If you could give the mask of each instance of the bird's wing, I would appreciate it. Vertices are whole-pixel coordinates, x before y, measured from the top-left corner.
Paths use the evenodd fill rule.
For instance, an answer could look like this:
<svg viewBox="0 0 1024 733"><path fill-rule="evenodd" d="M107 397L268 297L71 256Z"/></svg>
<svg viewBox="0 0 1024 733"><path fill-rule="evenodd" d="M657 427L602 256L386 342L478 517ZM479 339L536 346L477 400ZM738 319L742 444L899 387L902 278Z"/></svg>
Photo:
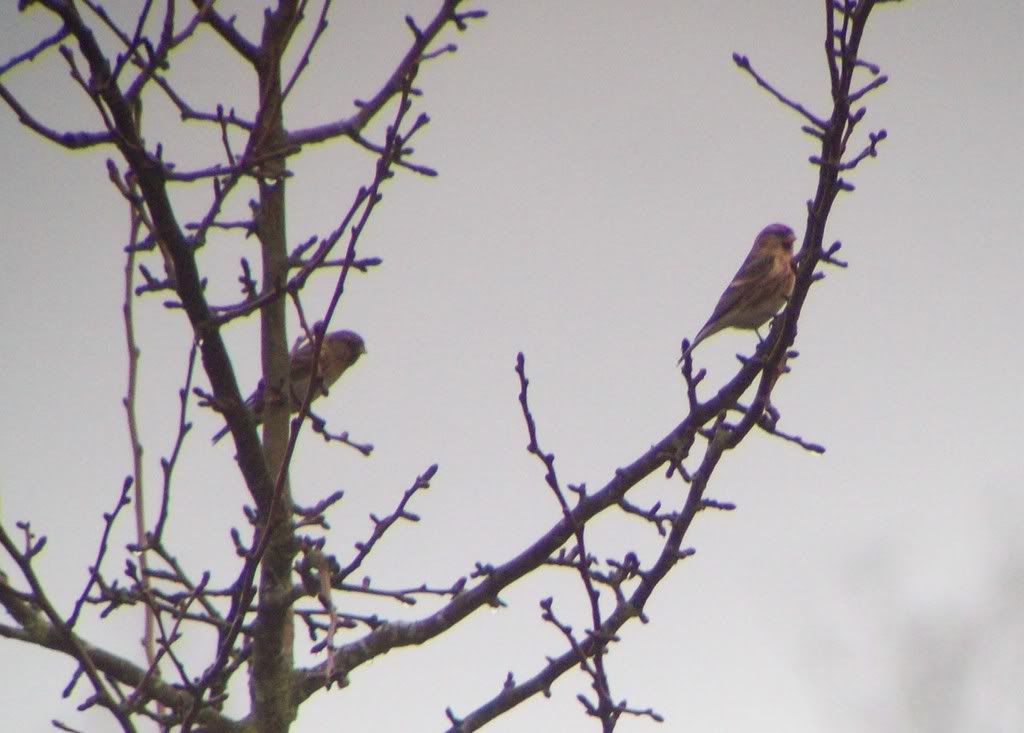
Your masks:
<svg viewBox="0 0 1024 733"><path fill-rule="evenodd" d="M775 256L769 252L752 258L748 258L737 272L730 284L729 289L740 287L752 281L766 277L771 272L775 265Z"/></svg>
<svg viewBox="0 0 1024 733"><path fill-rule="evenodd" d="M307 341L299 348L294 350L290 356L289 369L290 369L289 376L292 381L303 378L307 379L312 371L313 353L314 352L313 345Z"/></svg>
<svg viewBox="0 0 1024 733"><path fill-rule="evenodd" d="M765 254L746 260L723 293L708 321L709 324L719 319L726 313L733 309L742 301L750 298L757 290L751 286L768 276L774 265L774 258L769 254Z"/></svg>

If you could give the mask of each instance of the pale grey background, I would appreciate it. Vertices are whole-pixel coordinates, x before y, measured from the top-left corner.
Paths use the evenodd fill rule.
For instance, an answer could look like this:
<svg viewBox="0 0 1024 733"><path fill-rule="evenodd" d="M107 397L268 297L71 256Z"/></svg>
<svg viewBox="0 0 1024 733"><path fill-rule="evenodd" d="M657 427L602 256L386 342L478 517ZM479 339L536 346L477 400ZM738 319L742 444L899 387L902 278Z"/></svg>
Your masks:
<svg viewBox="0 0 1024 733"><path fill-rule="evenodd" d="M367 570L381 584L448 583L480 561L500 562L559 516L537 464L527 457L512 368L517 350L525 350L542 443L557 454L562 480L598 486L672 427L685 412L681 378L673 368L680 338L696 333L761 225L780 219L801 230L817 176L799 117L771 101L734 67L729 54L738 49L789 94L822 111L827 103L821 2L484 3L492 16L457 38L459 54L430 64L418 79L432 123L415 141L419 161L441 169L437 181L400 173L363 238L361 254L382 256L384 267L352 280L337 321L364 334L370 350L319 411L378 448L370 460L308 439L295 458L292 484L300 503L344 487L330 537L337 552L369 533L368 512L385 513L418 473L435 461L441 468L431 490L414 503L424 521L395 530ZM877 9L863 49L892 79L870 99L865 129L885 126L891 137L852 177L859 190L838 200L828 231L852 264L814 287L800 323L800 357L774 394L786 429L829 446L823 457L757 435L723 461L710 494L739 504L736 513L702 515L688 538L699 554L678 568L647 608L652 624L627 626L609 661L614 694L668 716L666 726L627 720L620 729L714 731L1019 730L1024 667L1020 390L1022 98L1021 3L909 2ZM4 256L0 516L8 528L25 518L50 541L37 565L65 610L81 588L101 524L131 463L121 404L126 381L120 312L126 220L97 153L68 154L26 132L6 109L0 116ZM565 614L584 603L578 581L564 573L518 584L504 596L510 608L482 614L424 649L400 650L352 674L351 688L319 695L303 708L297 730L435 730L445 726L444 707L466 712L496 693L508 670L525 679L563 644L539 619L538 599L552 593ZM371 95L407 43L404 13L425 19L435 3L338 3L330 36L298 90L287 121L292 128L347 114L353 97ZM227 533L245 499L228 444L208 448L217 417L193 409L194 430L178 472L171 532L182 561L197 574L211 556L231 554ZM142 354L141 408L151 509L160 477L158 460L170 449L190 334L181 316L150 297L136 304ZM78 714L58 697L73 666L33 647L0 642L0 707L11 730L46 730L52 717L92 731L113 730L108 716ZM346 146L320 146L294 162L288 225L293 242L328 232L372 169L371 158ZM224 101L251 112L254 84L210 34L203 34L174 65L197 104ZM5 79L44 118L63 127L95 125L57 55ZM575 673L491 727L496 731L592 729L573 697L587 682ZM175 114L155 101L146 111L147 135L184 164L213 163L218 147L203 127L175 133ZM234 298L238 257L257 257L253 242L215 235L201 255L216 303ZM712 388L732 374L735 352L753 347L750 333L733 333L711 340L696 353ZM649 560L653 544L640 527L615 520L594 527L590 547L604 558L633 547ZM0 48L5 59L54 26L0 10ZM252 318L227 332L244 385L258 377L256 322ZM82 629L90 639L136 654L138 614L122 612L115 622ZM679 485L653 477L638 493L646 500L677 495ZM324 307L331 288L326 277L307 296L307 308ZM194 215L206 192L178 190L180 206ZM195 640L194 659L208 659L209 640ZM234 565L225 564L214 582L227 582Z"/></svg>

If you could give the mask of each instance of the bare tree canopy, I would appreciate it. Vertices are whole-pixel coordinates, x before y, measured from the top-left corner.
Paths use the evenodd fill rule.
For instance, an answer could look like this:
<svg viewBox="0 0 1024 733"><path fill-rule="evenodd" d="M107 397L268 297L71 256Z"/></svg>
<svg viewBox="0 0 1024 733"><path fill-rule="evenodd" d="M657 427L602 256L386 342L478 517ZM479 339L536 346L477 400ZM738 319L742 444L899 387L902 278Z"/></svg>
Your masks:
<svg viewBox="0 0 1024 733"><path fill-rule="evenodd" d="M96 548L69 604L61 595L72 582L48 577L43 560L53 549L44 517L0 516L1 641L12 655L24 644L72 661L64 695L124 730L288 731L313 699L357 693L361 673L390 652L422 653L484 615L506 613L520 580L548 575L557 589L534 599L550 637L531 670L496 680L470 703L437 700L451 733L476 730L569 678L585 723L611 732L622 721L663 722L660 706L611 663L628 630L673 621L651 613L650 604L675 567L695 553L691 530L698 515L736 508L710 492L729 458L760 435L812 455L826 452L820 441L780 427L785 402L772 398L778 384L801 378L798 327L826 273L847 268L844 245L826 234L832 210L888 136L867 111L866 100L889 80L880 63L862 52L882 0L829 0L820 6L823 87L813 100L802 100L760 63L768 47L733 53L736 71L762 94L750 94L744 114L753 119L783 111L806 136L816 177L799 221L762 222L735 251L736 275L714 286L723 294L680 327L680 350L665 349L666 369L679 357L678 412L671 427L645 426L645 445L590 485L572 480L553 452L561 434L547 427L532 362L520 348L498 390L518 398L517 430L546 503L531 529L508 537L510 551L491 562L460 551L459 538L440 533L407 554L436 554L445 560L444 575L424 578L414 564L388 563L384 575L368 570L410 524L429 524L430 489L447 479L436 461L423 462L400 487L376 485L376 510L350 543L331 533L342 512L345 477L397 458L340 406L361 370L373 369L375 335L388 327L389 313L376 312L355 326L348 302L387 277L378 225L385 207L392 222L413 205L403 193L435 178L446 162L421 153L438 117L462 112L436 107L430 94L437 65L475 63L455 45L499 22L470 0L438 0L429 14L404 17L405 45L389 49L374 79L354 78L330 39L349 19L332 1L279 0L266 9L211 1L138 3L129 11L86 0L22 1L18 19L36 35L0 63L0 98L32 139L105 159L105 175L124 217L125 240L101 245L123 249L123 267L103 286L121 294L126 373L123 406L131 458L118 492L92 491L88 500L103 523L82 525ZM177 362L159 365L178 378L173 429L148 423L142 395L147 386L142 344L175 330L189 343ZM733 371L713 387L696 343L729 328L759 329ZM387 253L388 265L427 243L455 263L425 212ZM187 469L190 454L234 451L235 483ZM341 84L365 86L354 101L339 99L335 89L303 86L317 67L328 67ZM310 171L336 168L328 211L302 187ZM64 86L46 106L25 88L67 83L89 110L89 123L81 122ZM199 525L222 540L223 557L198 560L190 531ZM298 466L314 454L336 485L301 484ZM233 520L214 529L205 524L210 495L236 506ZM245 76L248 86L204 86L197 72L220 78L222 64ZM414 414L404 420L427 443L440 414ZM435 389L469 402L479 396L453 376ZM519 477L479 476L474 490L520 484ZM108 644L93 630L118 624L127 644ZM483 130L465 146L501 145L497 131ZM384 56L367 28L361 53ZM313 232L307 218L315 207L328 224ZM499 532L498 516L467 531ZM160 462L151 466L143 446L156 443ZM419 356L411 345L403 363L414 370ZM77 731L78 721L61 718L57 727ZM168 446L146 435L173 435ZM507 185L498 171L488 186ZM619 544L604 542L609 525ZM475 283L485 300L489 283Z"/></svg>

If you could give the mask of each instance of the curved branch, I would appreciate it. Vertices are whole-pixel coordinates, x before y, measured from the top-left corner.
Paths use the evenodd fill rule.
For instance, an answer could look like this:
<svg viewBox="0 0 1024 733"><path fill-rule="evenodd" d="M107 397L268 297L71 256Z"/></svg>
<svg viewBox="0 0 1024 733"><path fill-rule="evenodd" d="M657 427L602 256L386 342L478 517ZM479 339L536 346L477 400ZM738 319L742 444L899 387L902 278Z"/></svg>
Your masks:
<svg viewBox="0 0 1024 733"><path fill-rule="evenodd" d="M484 580L464 591L438 611L418 621L386 623L359 640L340 647L334 654L333 667L334 678L341 677L362 664L395 648L424 643L446 631L475 611L491 604L502 590L545 563L551 554L575 534L575 527L582 525L601 512L618 504L627 492L671 460L680 445L686 444L699 427L708 422L738 399L763 369L770 369L755 358L742 367L735 377L707 402L701 404L671 431L631 464L616 470L615 474L600 490L581 498L577 505L531 545L505 563L488 569ZM297 700L303 700L326 686L332 680L326 663L298 672ZM766 356L769 365L781 358L781 352ZM777 337L780 324L776 324L771 331ZM770 335L765 343L767 348L772 340ZM614 614L604 624L613 623Z"/></svg>
<svg viewBox="0 0 1024 733"><path fill-rule="evenodd" d="M16 98L4 85L0 84L0 97L12 110L18 118L19 122L41 136L63 147L70 149L80 149L113 143L116 139L110 132L60 132L47 126L35 118Z"/></svg>
<svg viewBox="0 0 1024 733"><path fill-rule="evenodd" d="M445 0L441 8L425 29L414 27L414 41L389 78L369 101L357 102L358 112L349 118L319 126L288 132L286 139L290 145L302 145L322 142L337 137L352 137L361 131L392 98L401 93L404 81L422 60L428 46L448 23L453 23L461 30L465 29L466 18L478 19L487 15L483 10L460 13L456 10L463 0Z"/></svg>
<svg viewBox="0 0 1024 733"><path fill-rule="evenodd" d="M233 18L225 19L212 8L214 0L192 0L193 4L199 11L202 22L210 26L230 46L244 58L254 65L259 61L260 48L244 37L234 26Z"/></svg>

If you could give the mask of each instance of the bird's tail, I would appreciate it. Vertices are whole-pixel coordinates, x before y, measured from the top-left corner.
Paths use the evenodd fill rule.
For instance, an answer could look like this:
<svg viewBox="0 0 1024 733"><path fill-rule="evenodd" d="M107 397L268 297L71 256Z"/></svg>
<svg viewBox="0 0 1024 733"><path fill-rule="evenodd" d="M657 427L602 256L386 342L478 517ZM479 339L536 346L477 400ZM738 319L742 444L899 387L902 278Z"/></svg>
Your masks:
<svg viewBox="0 0 1024 733"><path fill-rule="evenodd" d="M676 365L680 367L683 363L690 355L697 345L710 335L707 331L706 325L695 337L692 343L687 343Z"/></svg>
<svg viewBox="0 0 1024 733"><path fill-rule="evenodd" d="M683 362L701 342L726 327L721 321L713 316L700 330L696 335L691 343L685 348L677 364L681 366Z"/></svg>

